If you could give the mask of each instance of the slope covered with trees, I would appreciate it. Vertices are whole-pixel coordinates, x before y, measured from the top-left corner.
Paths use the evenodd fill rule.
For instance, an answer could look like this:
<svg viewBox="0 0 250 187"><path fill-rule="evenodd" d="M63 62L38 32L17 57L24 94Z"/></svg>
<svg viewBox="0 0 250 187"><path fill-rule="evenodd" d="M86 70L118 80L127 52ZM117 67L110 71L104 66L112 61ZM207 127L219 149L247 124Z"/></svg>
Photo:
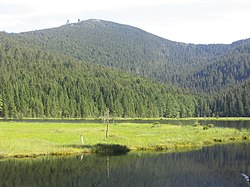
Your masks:
<svg viewBox="0 0 250 187"><path fill-rule="evenodd" d="M7 117L96 117L102 115L107 106L113 116L130 117L175 117L198 116L250 116L250 43L250 39L235 42L229 45L214 44L210 45L197 45L175 42L161 38L134 27L101 20L87 20L79 23L69 24L56 28L16 34L0 33L0 93L3 99L3 109L2 116Z"/></svg>
<svg viewBox="0 0 250 187"><path fill-rule="evenodd" d="M194 72L188 75L180 75L179 78L178 83L181 87L185 87L194 89L199 91L212 92L218 92L226 88L234 87L235 85L250 81L250 40L246 40L238 42L238 45L232 43L232 46L236 46L233 49L223 55L217 57L210 60L210 63L198 69L195 69Z"/></svg>
<svg viewBox="0 0 250 187"><path fill-rule="evenodd" d="M182 87L184 85L195 90L207 91L219 88L225 88L239 82L238 78L242 72L238 72L238 68L244 70L245 62L249 62L249 51L250 39L236 42L230 45L221 45L217 44L207 45L197 45L175 42L161 38L134 27L101 20L88 20L83 22L64 25L58 28L29 32L19 34L19 40L31 46L36 45L42 48L61 52L76 59L92 63L99 64L124 70L128 72L150 78L158 81L170 83ZM219 71L224 80L216 80L211 83L211 79L215 78L218 72L215 72L216 66L221 66ZM249 72L247 72L245 77L241 77L241 81L249 77ZM229 75L235 70L233 77ZM225 67L228 71L222 71ZM235 63L238 67L235 69ZM211 85L207 85L206 81Z"/></svg>
<svg viewBox="0 0 250 187"><path fill-rule="evenodd" d="M108 107L112 116L127 117L164 117L195 116L195 97L172 87L146 80L136 76L132 76L121 71L98 65L93 65L62 55L24 46L20 43L18 46L15 39L12 44L10 38L4 45L0 44L0 93L3 98L3 107L2 116L6 118L39 117L79 117L97 117L102 116L104 112Z"/></svg>

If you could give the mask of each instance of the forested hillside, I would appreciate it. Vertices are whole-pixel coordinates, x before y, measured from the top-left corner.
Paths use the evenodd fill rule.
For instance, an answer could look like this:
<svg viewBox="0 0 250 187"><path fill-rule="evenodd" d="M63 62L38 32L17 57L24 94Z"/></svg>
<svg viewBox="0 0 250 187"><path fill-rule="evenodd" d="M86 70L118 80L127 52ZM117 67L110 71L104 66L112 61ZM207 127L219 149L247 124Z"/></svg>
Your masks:
<svg viewBox="0 0 250 187"><path fill-rule="evenodd" d="M243 44L239 46L235 45L237 44L232 44L232 46L237 46L231 50L223 55L219 56L215 58L211 59L209 63L201 68L193 70L194 72L186 76L181 74L178 81L182 88L183 87L190 88L195 90L209 92L219 92L225 88L229 88L242 83L250 81L250 40L245 41L237 42Z"/></svg>
<svg viewBox="0 0 250 187"><path fill-rule="evenodd" d="M112 116L127 117L180 117L203 116L250 116L250 39L235 42L229 45L216 44L206 45L197 45L175 42L161 38L134 27L101 20L88 20L77 23L69 24L61 26L62 27L16 34L0 33L0 96L3 100L3 110L0 114L4 117L95 117L102 116L105 109L109 108Z"/></svg>
<svg viewBox="0 0 250 187"><path fill-rule="evenodd" d="M111 116L120 117L176 117L195 116L195 98L191 95L174 88L147 80L99 65L96 66L61 55L23 46L16 46L15 41L8 40L8 45L0 45L0 93L3 99L3 107L2 116L6 118L39 117L54 117L61 118L75 117L79 118L86 117L97 117L102 116L106 108L109 108Z"/></svg>
<svg viewBox="0 0 250 187"><path fill-rule="evenodd" d="M199 91L217 90L217 88L225 88L240 82L249 77L249 72L245 76L238 80L242 73L237 70L246 68L239 63L249 62L249 51L250 39L236 42L230 45L221 45L217 44L205 45L197 45L175 42L161 38L134 27L101 20L88 20L77 23L65 25L57 28L30 32L19 34L19 40L31 46L35 44L45 49L62 52L66 55L71 56L76 59L125 70L132 73L160 81L177 85L183 87L183 85ZM221 70L219 70L223 79L218 78L214 69L217 63L220 63ZM208 84L213 84L208 86L203 82L210 79ZM216 80L211 83L211 78ZM236 63L238 68L233 67ZM235 75L230 76L231 72ZM228 69L225 71L221 69Z"/></svg>

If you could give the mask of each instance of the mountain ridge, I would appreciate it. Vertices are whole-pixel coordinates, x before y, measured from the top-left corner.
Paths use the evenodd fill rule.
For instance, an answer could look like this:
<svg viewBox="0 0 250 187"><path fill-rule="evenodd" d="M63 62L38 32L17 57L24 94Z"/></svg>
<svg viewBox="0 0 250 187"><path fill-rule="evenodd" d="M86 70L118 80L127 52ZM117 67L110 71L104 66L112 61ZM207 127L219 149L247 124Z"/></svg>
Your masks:
<svg viewBox="0 0 250 187"><path fill-rule="evenodd" d="M167 85L171 85L175 87L179 87L178 93L186 93L193 101L192 105L196 109L187 115L200 116L250 116L250 95L245 93L250 92L248 85L250 81L250 39L241 40L228 44L210 44L206 45L200 44L197 45L171 41L152 34L132 26L101 20L88 20L77 23L73 23L50 29L46 29L16 34L0 33L0 39L3 52L11 50L8 54L14 58L25 54L27 61L46 60L56 66L56 59L69 59L70 62L75 61L80 64L90 64L94 66L92 71L98 72L99 65L109 69L111 75L115 74L112 70L127 72L129 76L140 76ZM175 107L172 117L181 116L187 116L183 109L176 107L180 104L172 103ZM38 50L34 55L29 55L29 48ZM164 115L161 108L158 116L168 116L170 113ZM9 58L11 62L11 57L3 55L2 62ZM61 71L66 71L70 63L65 62L66 69ZM45 70L48 71L47 68L52 64L45 64ZM22 55L19 49L26 48ZM108 105L109 99L106 98L105 105ZM49 60L46 54L50 54ZM96 80L93 75L91 79ZM14 63L19 62L18 58ZM151 97L150 102L154 102ZM148 109L148 105L143 107ZM191 98L190 93L194 94ZM105 71L107 75L109 71ZM12 71L19 71L15 69ZM188 89L189 93L185 91Z"/></svg>
<svg viewBox="0 0 250 187"><path fill-rule="evenodd" d="M214 60L235 50L241 51L244 46L249 46L250 39L247 39L234 42L231 44L213 44L203 45L187 44L168 40L131 26L108 21L92 19L76 23L68 24L57 28L28 32L19 35L31 40L48 49L61 51L79 60L83 60L92 63L101 64L107 66L124 70L135 74L154 79L158 81L165 82L181 86L180 82L185 82L189 75L193 73L195 69L206 69ZM197 90L203 90L201 87Z"/></svg>

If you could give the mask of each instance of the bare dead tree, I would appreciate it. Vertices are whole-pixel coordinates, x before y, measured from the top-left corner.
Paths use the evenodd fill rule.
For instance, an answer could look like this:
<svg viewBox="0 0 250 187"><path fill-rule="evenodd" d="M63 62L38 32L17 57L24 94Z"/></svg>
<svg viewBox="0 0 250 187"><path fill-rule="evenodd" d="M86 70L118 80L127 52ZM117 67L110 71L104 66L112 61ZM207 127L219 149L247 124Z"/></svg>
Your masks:
<svg viewBox="0 0 250 187"><path fill-rule="evenodd" d="M108 137L109 123L109 110L107 107L107 109L104 113L103 123L106 124L106 137Z"/></svg>

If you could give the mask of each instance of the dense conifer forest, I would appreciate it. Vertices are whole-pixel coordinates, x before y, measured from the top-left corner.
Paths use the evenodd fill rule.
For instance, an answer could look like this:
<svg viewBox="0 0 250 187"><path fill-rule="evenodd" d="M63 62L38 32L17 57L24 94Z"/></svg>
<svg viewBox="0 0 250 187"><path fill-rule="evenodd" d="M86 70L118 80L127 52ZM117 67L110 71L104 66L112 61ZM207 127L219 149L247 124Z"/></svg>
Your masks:
<svg viewBox="0 0 250 187"><path fill-rule="evenodd" d="M130 26L99 20L89 20L78 23L68 24L57 28L14 34L0 32L0 111L1 109L1 97L3 102L1 116L5 118L44 117L70 118L95 117L102 116L105 110L109 108L111 116L118 117L184 117L207 116L250 116L250 39L243 40L227 45L218 44L204 45L185 44L164 39Z"/></svg>
<svg viewBox="0 0 250 187"><path fill-rule="evenodd" d="M135 76L128 74L99 65L94 65L72 59L66 56L60 56L39 50L30 48L10 46L9 47L0 49L0 57L2 60L0 66L1 92L4 102L2 115L6 118L39 117L54 117L61 118L75 117L79 118L86 117L95 117L102 116L107 107L113 116L122 117L157 117L162 116L166 117L187 116L195 116L195 97L176 88L161 84Z"/></svg>

